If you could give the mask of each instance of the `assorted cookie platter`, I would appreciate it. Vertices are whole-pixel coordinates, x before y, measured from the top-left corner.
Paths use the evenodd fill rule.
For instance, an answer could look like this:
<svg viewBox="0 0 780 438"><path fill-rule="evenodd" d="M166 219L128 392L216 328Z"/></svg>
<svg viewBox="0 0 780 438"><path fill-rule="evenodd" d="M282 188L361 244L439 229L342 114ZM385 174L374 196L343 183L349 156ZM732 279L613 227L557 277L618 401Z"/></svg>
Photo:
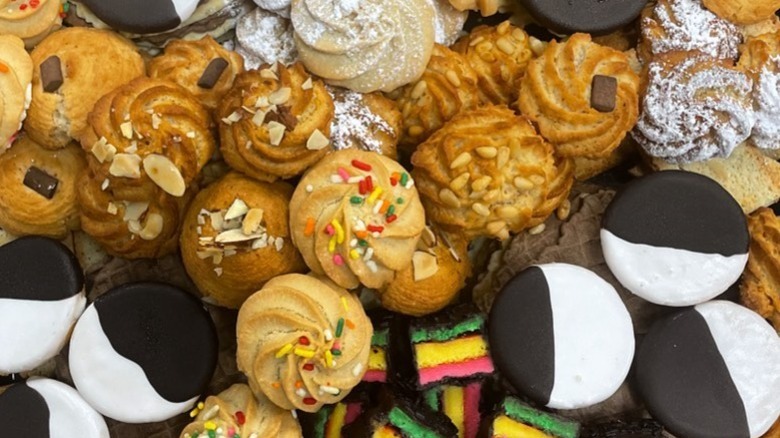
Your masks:
<svg viewBox="0 0 780 438"><path fill-rule="evenodd" d="M200 0L0 0L0 416L5 436L103 438L427 437L434 438L617 437L780 438L780 153L780 2L773 0L487 0Z"/></svg>

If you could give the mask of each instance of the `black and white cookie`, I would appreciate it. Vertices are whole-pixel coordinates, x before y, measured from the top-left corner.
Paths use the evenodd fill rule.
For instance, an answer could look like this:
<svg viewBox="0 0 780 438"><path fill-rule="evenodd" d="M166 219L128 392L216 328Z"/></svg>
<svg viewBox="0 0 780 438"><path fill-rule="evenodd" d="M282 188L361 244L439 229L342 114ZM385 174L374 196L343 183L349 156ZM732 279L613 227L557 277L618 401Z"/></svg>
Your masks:
<svg viewBox="0 0 780 438"><path fill-rule="evenodd" d="M600 236L605 259L610 269L621 284L636 295L657 304L672 306L687 306L705 302L724 292L738 280L748 260L749 235L744 213L733 197L714 180L697 174L680 171L664 171L651 174L628 184L616 195L604 214Z"/></svg>
<svg viewBox="0 0 780 438"><path fill-rule="evenodd" d="M629 314L615 289L596 274L582 267L565 264L547 264L527 268L506 284L496 297L488 319L490 348L496 367L519 392L551 408L573 409L591 406L608 398L618 389L627 376L634 354L634 334Z"/></svg>
<svg viewBox="0 0 780 438"><path fill-rule="evenodd" d="M647 3L648 0L518 0L542 25L562 34L570 34L578 32L590 33L596 35L606 34L629 24L637 18Z"/></svg>
<svg viewBox="0 0 780 438"><path fill-rule="evenodd" d="M51 379L33 378L24 383L13 385L0 395L0 422L2 426L2 436L11 437L52 438L109 438L109 432L103 417L87 404L75 389L63 383Z"/></svg>
<svg viewBox="0 0 780 438"><path fill-rule="evenodd" d="M735 303L717 300L705 303L676 313L656 323L643 340L637 353L636 378L638 388L650 412L675 435L690 438L756 438L765 433L780 415L780 338L768 323L755 313Z"/></svg>
<svg viewBox="0 0 780 438"><path fill-rule="evenodd" d="M97 410L108 417L127 423L140 423L162 421L188 410L204 391L214 372L218 348L215 327L207 311L198 300L189 294L171 286L154 283L137 283L116 288L102 296L89 306L77 323L71 340L69 356L70 371L76 387L86 400Z"/></svg>
<svg viewBox="0 0 780 438"><path fill-rule="evenodd" d="M115 30L137 34L152 34L171 30L177 27L191 16L199 4L199 0L80 0L95 16Z"/></svg>
<svg viewBox="0 0 780 438"><path fill-rule="evenodd" d="M22 237L0 248L0 374L10 374L32 370L58 354L67 341L73 325L84 310L87 303L83 287L83 274L75 255L61 243L44 237Z"/></svg>

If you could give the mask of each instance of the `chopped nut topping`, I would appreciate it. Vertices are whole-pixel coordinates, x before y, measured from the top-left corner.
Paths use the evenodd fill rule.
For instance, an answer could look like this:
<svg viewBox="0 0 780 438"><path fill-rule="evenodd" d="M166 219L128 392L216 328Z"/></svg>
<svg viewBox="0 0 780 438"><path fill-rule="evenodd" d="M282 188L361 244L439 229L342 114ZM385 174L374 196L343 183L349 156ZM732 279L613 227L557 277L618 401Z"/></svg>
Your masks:
<svg viewBox="0 0 780 438"><path fill-rule="evenodd" d="M152 240L158 237L162 231L164 223L163 217L159 214L155 213L150 213L146 219L146 223L143 229L138 233L141 238L145 240Z"/></svg>
<svg viewBox="0 0 780 438"><path fill-rule="evenodd" d="M265 79L279 80L277 79L279 79L276 73L275 73L271 70L267 68L265 68L260 70L260 76Z"/></svg>
<svg viewBox="0 0 780 438"><path fill-rule="evenodd" d="M291 88L287 87L283 87L271 93L268 97L268 101L272 104L279 105L284 104L288 102L291 96Z"/></svg>
<svg viewBox="0 0 780 438"><path fill-rule="evenodd" d="M123 136L128 139L132 139L133 137L133 130L132 123L130 122L125 122L120 125L120 129Z"/></svg>
<svg viewBox="0 0 780 438"><path fill-rule="evenodd" d="M117 151L116 147L108 143L106 137L101 137L93 146L91 150L92 153L97 159L101 164L107 161L112 161Z"/></svg>
<svg viewBox="0 0 780 438"><path fill-rule="evenodd" d="M431 277L437 273L438 269L438 263L435 256L423 251L416 251L413 255L412 261L413 267L413 277L415 281L421 281Z"/></svg>
<svg viewBox="0 0 780 438"><path fill-rule="evenodd" d="M224 219L229 221L240 217L245 215L249 210L249 208L244 201L237 197L230 206L224 216Z"/></svg>
<svg viewBox="0 0 780 438"><path fill-rule="evenodd" d="M320 150L326 147L330 144L330 140L318 129L315 129L312 133L307 141L306 147L310 150Z"/></svg>
<svg viewBox="0 0 780 438"><path fill-rule="evenodd" d="M313 80L310 76L302 85L301 88L304 90L309 90L313 88Z"/></svg>
<svg viewBox="0 0 780 438"><path fill-rule="evenodd" d="M269 140L270 144L277 146L282 142L286 129L286 127L282 124L274 121L268 122Z"/></svg>
<svg viewBox="0 0 780 438"><path fill-rule="evenodd" d="M119 153L114 156L112 163L109 169L109 172L112 176L136 179L141 177L140 171L141 159L137 154L131 154Z"/></svg>
<svg viewBox="0 0 780 438"><path fill-rule="evenodd" d="M235 111L232 113L227 117L222 119L222 122L228 125L230 125L239 121L242 119L242 115L239 112Z"/></svg>
<svg viewBox="0 0 780 438"><path fill-rule="evenodd" d="M262 222L264 213L263 209L259 208L252 208L247 212L242 224L242 232L247 235L251 235L256 232L259 228Z"/></svg>
<svg viewBox="0 0 780 438"><path fill-rule="evenodd" d="M113 202L109 202L107 208L107 212L112 215L116 215L118 211L118 207Z"/></svg>
<svg viewBox="0 0 780 438"><path fill-rule="evenodd" d="M145 212L147 211L149 204L148 202L124 202L125 209L123 219L125 222L134 221L138 221Z"/></svg>

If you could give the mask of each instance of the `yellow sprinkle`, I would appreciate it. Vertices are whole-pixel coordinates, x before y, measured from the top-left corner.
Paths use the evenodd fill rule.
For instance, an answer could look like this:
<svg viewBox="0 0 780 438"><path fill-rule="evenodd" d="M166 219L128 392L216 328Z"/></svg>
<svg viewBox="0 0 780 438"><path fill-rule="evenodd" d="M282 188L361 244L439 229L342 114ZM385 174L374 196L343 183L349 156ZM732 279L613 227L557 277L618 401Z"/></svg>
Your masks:
<svg viewBox="0 0 780 438"><path fill-rule="evenodd" d="M353 249L352 249L349 254L352 259L356 259L360 258L360 255L357 250ZM343 298L342 299L343 301Z"/></svg>
<svg viewBox="0 0 780 438"><path fill-rule="evenodd" d="M316 353L312 350L308 350L301 348L295 348L294 353L298 356L306 358L312 358L315 354Z"/></svg>
<svg viewBox="0 0 780 438"><path fill-rule="evenodd" d="M328 368L332 368L333 366L333 356L330 350L326 350L325 353L325 357L326 365Z"/></svg>
<svg viewBox="0 0 780 438"><path fill-rule="evenodd" d="M211 421L208 421L204 423L204 428L207 430L216 430L217 426L215 422Z"/></svg>
<svg viewBox="0 0 780 438"><path fill-rule="evenodd" d="M336 248L336 239L335 237L331 237L328 244L328 250L330 253L334 253Z"/></svg>
<svg viewBox="0 0 780 438"><path fill-rule="evenodd" d="M202 410L205 406L204 402L200 402L197 404L197 408L200 410Z"/></svg>
<svg viewBox="0 0 780 438"><path fill-rule="evenodd" d="M349 310L348 302L347 301L346 297L341 297L341 302L346 312L350 311Z"/></svg>
<svg viewBox="0 0 780 438"><path fill-rule="evenodd" d="M380 187L375 187L373 191L369 197L367 201L370 205L373 205L374 203L382 193L383 189Z"/></svg>
<svg viewBox="0 0 780 438"><path fill-rule="evenodd" d="M199 412L198 408L191 410L189 414L190 417L193 418L197 416Z"/></svg>
<svg viewBox="0 0 780 438"><path fill-rule="evenodd" d="M292 352L293 346L292 344L287 344L277 351L276 355L274 356L277 358L281 358L285 356L290 353L291 350Z"/></svg>
<svg viewBox="0 0 780 438"><path fill-rule="evenodd" d="M337 238L337 243L341 244L344 242L345 238L345 233L343 228L339 222L338 220L334 219L331 223L335 229Z"/></svg>

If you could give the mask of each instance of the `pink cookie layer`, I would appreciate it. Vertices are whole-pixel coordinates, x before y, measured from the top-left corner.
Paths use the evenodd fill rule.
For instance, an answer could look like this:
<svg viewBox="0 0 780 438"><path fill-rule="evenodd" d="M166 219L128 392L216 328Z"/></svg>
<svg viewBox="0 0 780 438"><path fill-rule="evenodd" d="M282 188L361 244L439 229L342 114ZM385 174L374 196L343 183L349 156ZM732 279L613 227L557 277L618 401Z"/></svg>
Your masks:
<svg viewBox="0 0 780 438"><path fill-rule="evenodd" d="M458 378L467 377L479 374L488 374L494 372L494 367L491 358L487 356L458 363L445 364L434 367L419 369L419 384L425 385L448 378Z"/></svg>

